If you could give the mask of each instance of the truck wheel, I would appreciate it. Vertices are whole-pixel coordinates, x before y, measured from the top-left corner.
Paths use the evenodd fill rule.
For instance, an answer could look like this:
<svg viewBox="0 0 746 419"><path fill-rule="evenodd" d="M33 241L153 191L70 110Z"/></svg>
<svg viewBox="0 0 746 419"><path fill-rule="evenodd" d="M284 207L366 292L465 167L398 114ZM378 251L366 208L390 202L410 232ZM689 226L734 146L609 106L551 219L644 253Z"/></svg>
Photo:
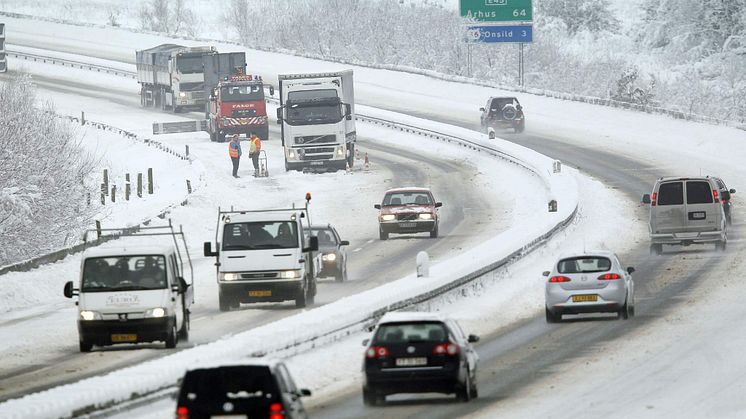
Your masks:
<svg viewBox="0 0 746 419"><path fill-rule="evenodd" d="M269 130L268 125L265 129L261 130L260 134L259 134L261 142L262 141L268 141L269 139Z"/></svg>
<svg viewBox="0 0 746 419"><path fill-rule="evenodd" d="M662 253L662 244L652 244L650 247L650 254L660 256Z"/></svg>
<svg viewBox="0 0 746 419"><path fill-rule="evenodd" d="M295 299L295 304L296 308L305 308L307 303L306 300L306 290L304 289L300 289L302 290L299 290Z"/></svg>
<svg viewBox="0 0 746 419"><path fill-rule="evenodd" d="M176 323L174 319L174 323L171 328L171 329L168 334L165 341L165 347L169 349L172 349L176 347L178 339L178 333L176 327Z"/></svg>
<svg viewBox="0 0 746 419"><path fill-rule="evenodd" d="M229 311L231 307L230 300L221 293L223 292L219 293L219 305L220 311L225 312Z"/></svg>
<svg viewBox="0 0 746 419"><path fill-rule="evenodd" d="M379 230L379 234L380 240L387 240L389 235L389 233L382 231L384 230Z"/></svg>
<svg viewBox="0 0 746 419"><path fill-rule="evenodd" d="M721 240L723 241L716 242L715 249L716 247L716 250L723 252L725 251L727 246L727 242L725 240Z"/></svg>
<svg viewBox="0 0 746 419"><path fill-rule="evenodd" d="M355 150L355 145L354 143L350 143L348 149L349 154L347 158L347 162L351 170L353 167L355 158L354 154Z"/></svg>
<svg viewBox="0 0 746 419"><path fill-rule="evenodd" d="M172 109L173 114L180 113L182 112L182 108L178 106L174 106Z"/></svg>
<svg viewBox="0 0 746 419"><path fill-rule="evenodd" d="M85 353L91 352L93 344L87 341L82 340L80 341L79 342L79 346L80 352Z"/></svg>
<svg viewBox="0 0 746 419"><path fill-rule="evenodd" d="M190 319L190 314L188 310L184 310L183 322L182 327L179 331L178 338L184 340L184 341L188 341L189 337Z"/></svg>

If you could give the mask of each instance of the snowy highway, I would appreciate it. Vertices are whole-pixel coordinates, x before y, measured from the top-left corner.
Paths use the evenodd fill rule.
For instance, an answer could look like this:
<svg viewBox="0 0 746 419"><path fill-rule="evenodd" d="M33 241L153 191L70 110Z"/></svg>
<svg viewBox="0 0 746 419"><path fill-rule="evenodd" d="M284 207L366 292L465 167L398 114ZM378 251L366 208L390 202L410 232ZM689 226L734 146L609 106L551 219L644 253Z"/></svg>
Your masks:
<svg viewBox="0 0 746 419"><path fill-rule="evenodd" d="M737 283L744 271L746 211L736 206L727 252L718 254L710 246L676 249L659 257L649 256L646 226L648 208L637 203L659 176L708 173L721 175L735 188L746 191L744 132L735 129L673 120L664 117L526 95L520 97L527 113L527 132L520 134L504 133L504 138L561 161L604 184L581 178L579 218L569 230L491 282L482 293L446 301L435 308L458 319L466 328L483 334L477 347L481 360L478 377L480 397L466 405L440 396L393 397L386 407L364 408L360 394L361 334L305 354L319 369L304 366L302 356L289 362L303 381L312 383L320 394L306 402L313 417L447 417L473 415L479 417L623 417L704 416L737 417L746 410L746 402L738 396L746 363L735 348L746 339L733 325L746 314L741 302L746 293ZM540 187L537 179L519 173L519 169L442 146L412 147L424 141L370 126L359 145L373 156L373 172L348 175L314 175L314 218L331 222L350 240L350 283L323 281L316 302L317 307L412 273L415 253L426 249L435 260L444 260L544 210L546 203L532 191ZM106 349L85 355L76 353L75 309L67 299L47 300L49 312L36 311L0 323L0 335L5 341L27 330L40 330L55 338L38 351L39 340L27 338L0 353L0 401L168 354L159 345ZM583 316L556 326L544 323L540 274L559 250L613 245L626 265L636 266L637 312L635 319L621 322L606 316ZM355 67L359 103L475 130L479 130L478 107L498 90L431 79L423 76ZM53 99L63 113L75 114L83 110L92 118L147 134L153 121L198 118L199 114L173 115L140 110L135 88L115 78L85 79L75 70L59 71L50 65L28 65L44 96ZM249 175L237 186L229 176L225 145L210 143L204 133L160 138L179 148L188 144L201 165L202 177L188 207L174 208L171 216L187 230L192 254L200 255L201 242L212 238L216 205L254 205L256 190ZM443 237L435 241L421 237L376 241L373 206L385 188L405 184L430 184L444 203ZM42 28L16 18L17 44L130 63L135 48L163 41L158 37L115 30L47 24ZM197 300L189 346L203 343L300 312L289 305L262 305L228 313L219 313L212 260L197 256ZM300 197L309 185L303 174L285 174L277 160L260 192L270 205L284 203L287 196ZM275 80L277 72L341 67L337 64L247 50L267 80ZM74 274L77 260L72 256L62 263L41 268L31 275ZM165 400L137 411L150 418L173 415L173 402ZM589 397L599 388L620 397L614 401ZM352 193L339 196L333 190L341 181ZM696 407L681 400L681 392L696 400ZM270 152L279 153L277 141L266 142ZM366 214L369 224L350 214ZM66 37L54 37L55 31L66 31ZM706 400L702 394L719 393ZM221 50L237 49L227 44Z"/></svg>

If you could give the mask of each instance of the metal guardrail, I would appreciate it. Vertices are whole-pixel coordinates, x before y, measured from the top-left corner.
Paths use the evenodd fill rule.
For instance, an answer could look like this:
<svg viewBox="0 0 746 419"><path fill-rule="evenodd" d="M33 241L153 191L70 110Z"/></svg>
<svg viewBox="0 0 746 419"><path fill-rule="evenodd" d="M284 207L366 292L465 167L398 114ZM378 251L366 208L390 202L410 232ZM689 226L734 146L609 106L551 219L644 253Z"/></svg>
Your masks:
<svg viewBox="0 0 746 419"><path fill-rule="evenodd" d="M111 67L81 62L79 61L64 59L36 54L22 52L11 50L6 50L8 56L19 58L28 61L38 62L59 65L91 71L129 78L136 79L136 73Z"/></svg>

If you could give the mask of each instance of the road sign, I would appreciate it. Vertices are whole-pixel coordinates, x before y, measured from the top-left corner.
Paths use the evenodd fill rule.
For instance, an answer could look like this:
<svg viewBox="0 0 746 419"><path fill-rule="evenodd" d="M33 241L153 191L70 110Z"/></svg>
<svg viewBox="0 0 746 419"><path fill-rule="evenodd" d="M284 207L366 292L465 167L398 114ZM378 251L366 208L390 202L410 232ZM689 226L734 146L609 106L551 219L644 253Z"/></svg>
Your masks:
<svg viewBox="0 0 746 419"><path fill-rule="evenodd" d="M532 0L460 0L460 16L480 22L517 22L521 21L528 22L533 21L532 10Z"/></svg>
<svg viewBox="0 0 746 419"><path fill-rule="evenodd" d="M498 43L528 43L532 42L533 34L532 25L496 25L492 26L473 26L468 28L466 37L469 42Z"/></svg>

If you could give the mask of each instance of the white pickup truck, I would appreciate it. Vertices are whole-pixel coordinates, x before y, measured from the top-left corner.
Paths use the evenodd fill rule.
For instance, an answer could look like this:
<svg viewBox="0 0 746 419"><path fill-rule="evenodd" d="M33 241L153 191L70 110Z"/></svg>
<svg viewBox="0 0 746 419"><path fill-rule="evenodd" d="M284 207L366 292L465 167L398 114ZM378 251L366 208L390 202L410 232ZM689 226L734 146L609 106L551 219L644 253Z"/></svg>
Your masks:
<svg viewBox="0 0 746 419"><path fill-rule="evenodd" d="M218 211L218 217L214 251L211 242L204 242L204 256L216 257L217 279L219 290L219 305L221 312L236 308L242 303L295 301L296 307L304 307L308 304L313 304L317 289L315 270L315 253L318 249L318 238L308 235L309 216L308 203L311 194L307 194L305 208L294 208L259 210L244 210Z"/></svg>
<svg viewBox="0 0 746 419"><path fill-rule="evenodd" d="M87 250L83 253L78 288L71 280L65 284L64 295L69 298L77 295L79 343L81 352L90 352L93 345L102 346L124 343L163 341L167 348L174 348L179 339L188 340L190 307L193 302L193 271L183 232L174 230L169 221L169 226L142 227L136 232L128 233L126 229L106 229L100 230L126 236L170 236L171 240L160 242L150 239L148 245L131 237L119 239L116 244L105 244ZM185 264L189 269L189 282L185 278Z"/></svg>

